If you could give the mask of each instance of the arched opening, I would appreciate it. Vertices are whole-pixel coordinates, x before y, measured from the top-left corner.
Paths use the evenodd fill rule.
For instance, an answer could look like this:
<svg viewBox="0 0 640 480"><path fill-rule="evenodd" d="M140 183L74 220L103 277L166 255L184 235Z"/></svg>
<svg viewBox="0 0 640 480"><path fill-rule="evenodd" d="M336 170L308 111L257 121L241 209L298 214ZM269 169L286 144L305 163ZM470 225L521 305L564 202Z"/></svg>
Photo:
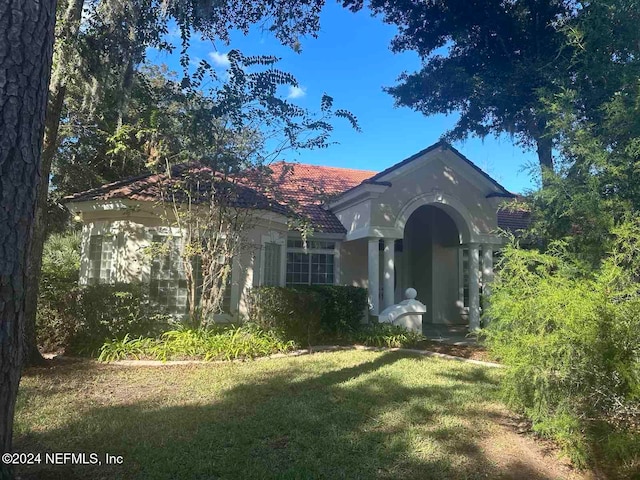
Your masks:
<svg viewBox="0 0 640 480"><path fill-rule="evenodd" d="M405 288L412 287L418 291L417 299L423 302L428 308L422 324L440 324L457 325L466 323L461 307L462 268L460 250L461 242L466 232L461 233L455 220L438 204L420 206L411 213L405 224L401 256L398 271L397 293L402 292Z"/></svg>

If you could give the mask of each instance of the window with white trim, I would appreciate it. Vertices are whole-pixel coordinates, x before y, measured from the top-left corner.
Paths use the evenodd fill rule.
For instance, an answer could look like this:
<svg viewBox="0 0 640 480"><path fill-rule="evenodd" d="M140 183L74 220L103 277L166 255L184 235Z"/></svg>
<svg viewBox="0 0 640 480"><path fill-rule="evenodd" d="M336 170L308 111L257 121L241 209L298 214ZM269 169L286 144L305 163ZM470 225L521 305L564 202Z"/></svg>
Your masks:
<svg viewBox="0 0 640 480"><path fill-rule="evenodd" d="M301 239L288 239L287 244L286 285L317 284L333 284L335 277L335 241L312 240L308 241L306 247Z"/></svg>
<svg viewBox="0 0 640 480"><path fill-rule="evenodd" d="M188 284L182 256L182 238L166 235L154 234L152 238L153 244L164 246L160 253L154 257L151 264L149 290L151 300L157 305L163 308L167 313L178 314L186 314L189 306L189 297ZM202 263L200 257L195 257L192 262L196 288L195 297L196 303L199 304L201 298L203 283ZM231 313L231 294L232 276L230 272L227 276L221 307L222 313Z"/></svg>
<svg viewBox="0 0 640 480"><path fill-rule="evenodd" d="M113 248L114 238L110 235L94 235L90 237L88 257L89 259L87 276L89 285L101 283L111 283L113 266Z"/></svg>
<svg viewBox="0 0 640 480"><path fill-rule="evenodd" d="M164 245L165 251L153 258L150 271L150 298L153 302L162 307L169 313L186 313L188 302L188 288L181 255L181 239L177 237L171 237L160 235L153 235L153 244Z"/></svg>

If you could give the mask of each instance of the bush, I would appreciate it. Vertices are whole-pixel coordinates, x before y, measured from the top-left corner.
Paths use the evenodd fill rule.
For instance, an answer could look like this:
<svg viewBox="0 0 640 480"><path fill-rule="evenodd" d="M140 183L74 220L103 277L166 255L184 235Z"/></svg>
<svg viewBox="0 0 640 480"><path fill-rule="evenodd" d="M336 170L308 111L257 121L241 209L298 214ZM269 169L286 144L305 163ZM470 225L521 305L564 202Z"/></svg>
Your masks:
<svg viewBox="0 0 640 480"><path fill-rule="evenodd" d="M133 338L141 336L154 336L167 329L172 320L171 316L162 313L160 309L150 304L148 296L148 285L138 283L109 285L101 284L83 287L79 296L78 307L78 319L74 334L69 342L69 349L72 353L93 355L99 350L105 341L116 339L121 339L128 335Z"/></svg>
<svg viewBox="0 0 640 480"><path fill-rule="evenodd" d="M362 318L368 307L368 303L367 290L363 288L350 286L322 285L312 285L310 286L297 286L293 288L300 292L314 292L318 294L321 303L320 308L320 319L321 331L324 336L333 337L340 337L344 335L355 331L360 327Z"/></svg>
<svg viewBox="0 0 640 480"><path fill-rule="evenodd" d="M362 325L349 336L350 342L376 347L398 348L415 346L420 342L427 339L420 333L410 331L401 326L384 323L374 323L369 325Z"/></svg>
<svg viewBox="0 0 640 480"><path fill-rule="evenodd" d="M106 340L124 337L127 333L133 336L146 335L154 335L166 329L170 318L151 306L148 299L148 286L141 284L96 285L84 287L78 286L80 259L80 235L76 232L62 234L52 234L46 241L44 246L37 315L37 327L38 345L47 351L64 350L68 353L85 354L95 354Z"/></svg>
<svg viewBox="0 0 640 480"><path fill-rule="evenodd" d="M640 420L640 287L637 281L637 271L628 267L637 263L627 246L640 244L640 228L626 228L618 231L619 237L616 247L602 266L596 271L585 270L570 259L559 245L544 254L509 246L504 250L488 311L491 322L485 333L489 348L508 368L503 382L503 391L509 404L525 414L532 420L534 430L558 440L575 463L581 466L592 464L600 457L612 465L626 465L629 470L640 467L638 431Z"/></svg>
<svg viewBox="0 0 640 480"><path fill-rule="evenodd" d="M78 282L80 259L80 235L76 232L64 234L52 234L44 244L36 323L38 345L48 351L59 350L67 346L76 329L78 313L76 307L79 294Z"/></svg>
<svg viewBox="0 0 640 480"><path fill-rule="evenodd" d="M172 360L190 359L210 361L215 360L230 360L244 358L252 358L289 351L295 348L294 342L290 341L286 342L279 339L274 332L265 331L256 325L247 324L240 326L230 326L195 329L180 329L167 332L156 338L143 337L135 338L126 334L123 339L107 342L102 346L99 361L111 361L129 358L139 359Z"/></svg>
<svg viewBox="0 0 640 480"><path fill-rule="evenodd" d="M273 287L261 287L251 290L250 297L249 320L267 331L272 331L280 338L293 341L298 344L309 345L316 342L320 336L321 328L321 301L317 292L309 291L299 291L291 288Z"/></svg>
<svg viewBox="0 0 640 480"><path fill-rule="evenodd" d="M339 338L355 331L367 306L367 297L366 290L356 287L334 286L302 286L293 288L273 287L259 287L251 290L249 319L265 329L274 331L282 338L309 345L325 340Z"/></svg>

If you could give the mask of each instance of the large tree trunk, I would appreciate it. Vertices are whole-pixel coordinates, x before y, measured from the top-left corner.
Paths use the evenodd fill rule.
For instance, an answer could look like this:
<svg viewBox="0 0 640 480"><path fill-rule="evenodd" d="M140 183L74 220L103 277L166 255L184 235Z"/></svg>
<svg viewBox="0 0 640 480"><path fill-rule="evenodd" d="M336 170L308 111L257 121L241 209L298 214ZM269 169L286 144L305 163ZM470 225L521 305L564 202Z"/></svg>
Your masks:
<svg viewBox="0 0 640 480"><path fill-rule="evenodd" d="M554 166L552 154L553 143L551 139L546 137L536 139L537 151L540 167L542 186L543 188L549 185L550 180L549 176L553 171Z"/></svg>
<svg viewBox="0 0 640 480"><path fill-rule="evenodd" d="M546 178L548 174L553 172L554 165L552 153L553 145L553 140L548 131L548 124L547 120L544 116L538 119L534 135L536 143L538 159L541 171L543 188L547 183Z"/></svg>
<svg viewBox="0 0 640 480"><path fill-rule="evenodd" d="M0 0L0 255L0 445L3 453L11 451L14 412L23 359L25 299L27 274L40 171L40 161L53 48L56 0ZM10 478L12 469L0 462L0 476Z"/></svg>
<svg viewBox="0 0 640 480"><path fill-rule="evenodd" d="M542 170L549 170L553 171L553 160L552 153L553 143L551 138L542 137L536 140L537 148L537 153L540 165Z"/></svg>
<svg viewBox="0 0 640 480"><path fill-rule="evenodd" d="M28 274L26 297L25 328L25 359L27 365L35 365L45 363L37 347L36 317L42 261L43 248L46 237L46 220L49 183L52 161L58 146L58 132L66 90L66 81L68 73L73 69L72 63L73 59L71 45L78 34L79 30L84 0L68 0L58 33L58 43L60 47L56 48L55 57L55 70L52 75L49 91L49 101L47 106L40 181L38 187L38 199L36 208L31 253L31 262Z"/></svg>

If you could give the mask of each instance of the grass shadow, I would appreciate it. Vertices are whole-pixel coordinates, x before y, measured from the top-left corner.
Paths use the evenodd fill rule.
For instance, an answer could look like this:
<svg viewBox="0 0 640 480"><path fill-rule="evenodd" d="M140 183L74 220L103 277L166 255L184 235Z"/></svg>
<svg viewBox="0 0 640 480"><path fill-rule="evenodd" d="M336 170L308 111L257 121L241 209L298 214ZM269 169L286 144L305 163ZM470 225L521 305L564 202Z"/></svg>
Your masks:
<svg viewBox="0 0 640 480"><path fill-rule="evenodd" d="M317 478L358 479L417 478L424 479L549 478L516 461L511 465L496 465L483 452L484 433L478 421L467 414L479 403L495 397L496 379L479 368L394 352L379 354L361 353L322 354L316 359L275 360L228 367L229 371L243 374L235 384L207 390L206 382L229 382L215 372L226 368L213 366L145 371L144 383L150 380L175 386L142 398L98 405L68 397L69 407L80 405L77 415L68 415L55 427L32 428L15 439L17 451L85 451L124 455L124 465L96 466L57 466L43 465L20 469L22 478L65 479L128 478L137 479L298 479ZM20 395L37 394L30 383ZM80 377L90 375L91 369L80 372ZM64 380L73 374L60 372ZM114 374L131 377L131 372Z"/></svg>

